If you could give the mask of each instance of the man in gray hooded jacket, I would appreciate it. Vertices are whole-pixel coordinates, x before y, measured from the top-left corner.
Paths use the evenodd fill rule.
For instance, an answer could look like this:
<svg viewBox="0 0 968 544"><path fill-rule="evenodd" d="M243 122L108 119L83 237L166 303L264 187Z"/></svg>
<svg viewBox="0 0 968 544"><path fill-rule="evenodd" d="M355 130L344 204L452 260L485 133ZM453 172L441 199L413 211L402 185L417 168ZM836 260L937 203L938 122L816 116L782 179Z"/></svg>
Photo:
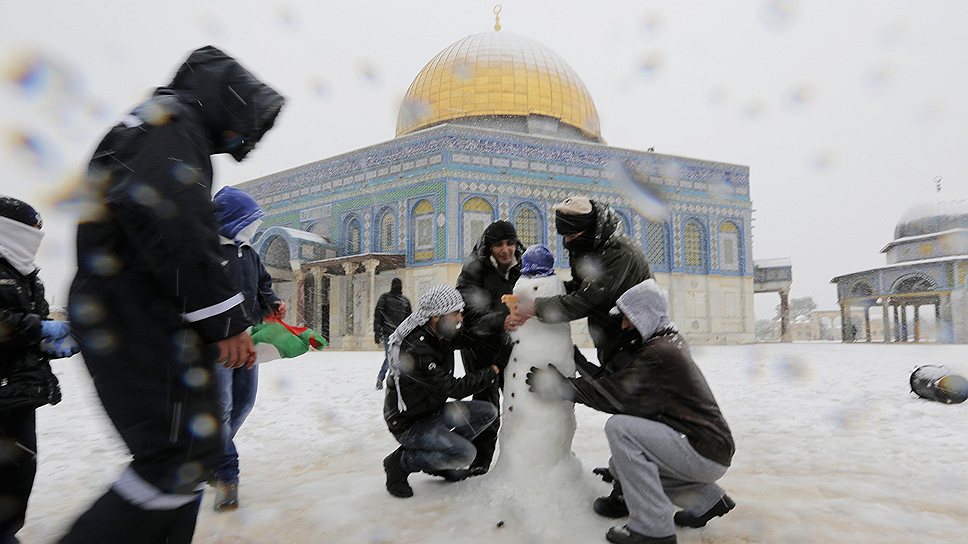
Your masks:
<svg viewBox="0 0 968 544"><path fill-rule="evenodd" d="M630 516L626 525L610 529L605 537L611 542L625 544L670 544L676 542L675 526L700 527L714 517L721 516L733 508L734 503L715 482L725 474L734 452L734 445L729 428L701 372L692 359L687 345L669 319L665 294L653 279L649 279L631 288L620 297L613 312L621 316L623 333L612 361L602 361L612 372L599 378L565 378L551 365L546 369L532 368L526 379L532 391L546 399L568 399L614 415L606 422L605 431L611 451L610 470L621 483L611 497L598 499L594 507L598 513L611 517ZM674 514L674 503L684 509Z"/></svg>

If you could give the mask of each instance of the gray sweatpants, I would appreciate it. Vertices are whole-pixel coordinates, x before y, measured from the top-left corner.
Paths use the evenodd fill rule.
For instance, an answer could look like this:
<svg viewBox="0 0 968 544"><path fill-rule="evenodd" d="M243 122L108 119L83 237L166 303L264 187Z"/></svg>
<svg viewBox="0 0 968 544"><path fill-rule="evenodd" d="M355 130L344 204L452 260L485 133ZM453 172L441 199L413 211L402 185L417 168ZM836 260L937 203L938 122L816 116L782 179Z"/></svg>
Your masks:
<svg viewBox="0 0 968 544"><path fill-rule="evenodd" d="M724 495L724 490L714 483L724 475L728 468L704 457L695 451L684 435L664 424L647 419L625 415L614 415L606 421L605 432L611 450L610 469L620 482L630 514L627 525L630 530L650 537L662 537L675 534L673 515L675 511L674 503L690 513L701 515L714 506Z"/></svg>

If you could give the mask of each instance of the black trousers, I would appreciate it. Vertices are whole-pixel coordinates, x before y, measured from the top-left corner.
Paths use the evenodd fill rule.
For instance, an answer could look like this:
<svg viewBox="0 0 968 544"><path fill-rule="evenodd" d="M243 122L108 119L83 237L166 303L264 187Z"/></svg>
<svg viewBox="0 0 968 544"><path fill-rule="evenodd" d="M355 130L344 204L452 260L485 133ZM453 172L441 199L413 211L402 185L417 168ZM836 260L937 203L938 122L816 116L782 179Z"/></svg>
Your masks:
<svg viewBox="0 0 968 544"><path fill-rule="evenodd" d="M104 495L86 512L76 521L69 534L60 540L60 544L88 544L96 542L100 544L187 544L192 541L201 499L201 492L197 493L197 499L176 509L168 510L144 510L128 502L112 490Z"/></svg>
<svg viewBox="0 0 968 544"><path fill-rule="evenodd" d="M166 330L156 324L155 330L141 334L134 332L149 330L148 324L135 322L141 316L129 314L123 308L110 314L94 328L76 320L83 355L104 409L134 457L127 473L74 524L61 543L190 543L200 500L199 484L208 479L224 450L216 404L213 373L217 352L215 346L204 344L194 331L183 327Z"/></svg>
<svg viewBox="0 0 968 544"><path fill-rule="evenodd" d="M472 468L481 467L488 470L492 462L497 443L500 426L500 415L501 391L503 387L503 372L494 384L474 394L471 399L490 403L498 410L498 414L493 423L483 430L473 439L473 444L477 449L477 456L470 466ZM465 373L472 373L495 364L504 367L509 359L512 347L511 340L505 333L494 339L486 345L478 349L461 349L461 356Z"/></svg>
<svg viewBox="0 0 968 544"><path fill-rule="evenodd" d="M8 542L16 542L13 536L23 527L29 498L37 469L36 453L37 449L35 407L26 407L0 411L0 544Z"/></svg>

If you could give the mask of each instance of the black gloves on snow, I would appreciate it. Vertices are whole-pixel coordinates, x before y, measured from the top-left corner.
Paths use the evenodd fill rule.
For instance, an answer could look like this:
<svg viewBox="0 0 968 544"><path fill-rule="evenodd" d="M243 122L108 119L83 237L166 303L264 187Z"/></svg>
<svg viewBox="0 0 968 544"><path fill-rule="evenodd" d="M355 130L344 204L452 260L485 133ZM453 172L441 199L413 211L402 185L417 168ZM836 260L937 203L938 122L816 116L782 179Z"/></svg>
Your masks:
<svg viewBox="0 0 968 544"><path fill-rule="evenodd" d="M525 383L529 386L529 391L533 392L541 398L547 400L574 400L574 389L568 381L553 364L549 364L546 368L539 368L532 366L526 377Z"/></svg>

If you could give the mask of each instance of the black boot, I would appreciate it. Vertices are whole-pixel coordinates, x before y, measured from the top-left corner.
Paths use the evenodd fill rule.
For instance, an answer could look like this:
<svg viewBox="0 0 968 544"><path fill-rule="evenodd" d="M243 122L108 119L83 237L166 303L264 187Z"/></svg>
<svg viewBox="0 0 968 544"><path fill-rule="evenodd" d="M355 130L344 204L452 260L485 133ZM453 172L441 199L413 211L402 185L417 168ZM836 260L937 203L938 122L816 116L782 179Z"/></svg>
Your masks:
<svg viewBox="0 0 968 544"><path fill-rule="evenodd" d="M663 537L652 537L631 531L628 527L624 525L620 527L614 527L608 530L606 534L606 540L615 544L676 544L677 539L675 534Z"/></svg>
<svg viewBox="0 0 968 544"><path fill-rule="evenodd" d="M735 503L731 498L724 494L722 498L706 512L699 516L694 515L685 511L676 512L674 516L675 525L694 528L704 527L713 517L721 517L730 511L735 507Z"/></svg>
<svg viewBox="0 0 968 544"><path fill-rule="evenodd" d="M450 482L455 482L462 481L471 476L471 471L468 469L441 469L443 470L431 471L426 471L429 475L441 477Z"/></svg>
<svg viewBox="0 0 968 544"><path fill-rule="evenodd" d="M408 498L413 496L413 491L407 480L409 472L404 469L401 462L402 454L404 450L401 446L383 460L383 465L387 476L386 483L386 488L391 495L401 498Z"/></svg>
<svg viewBox="0 0 968 544"><path fill-rule="evenodd" d="M625 501L620 482L615 479L612 492L607 497L600 497L595 500L593 504L593 510L598 514L604 517L611 518L620 518L630 515Z"/></svg>

